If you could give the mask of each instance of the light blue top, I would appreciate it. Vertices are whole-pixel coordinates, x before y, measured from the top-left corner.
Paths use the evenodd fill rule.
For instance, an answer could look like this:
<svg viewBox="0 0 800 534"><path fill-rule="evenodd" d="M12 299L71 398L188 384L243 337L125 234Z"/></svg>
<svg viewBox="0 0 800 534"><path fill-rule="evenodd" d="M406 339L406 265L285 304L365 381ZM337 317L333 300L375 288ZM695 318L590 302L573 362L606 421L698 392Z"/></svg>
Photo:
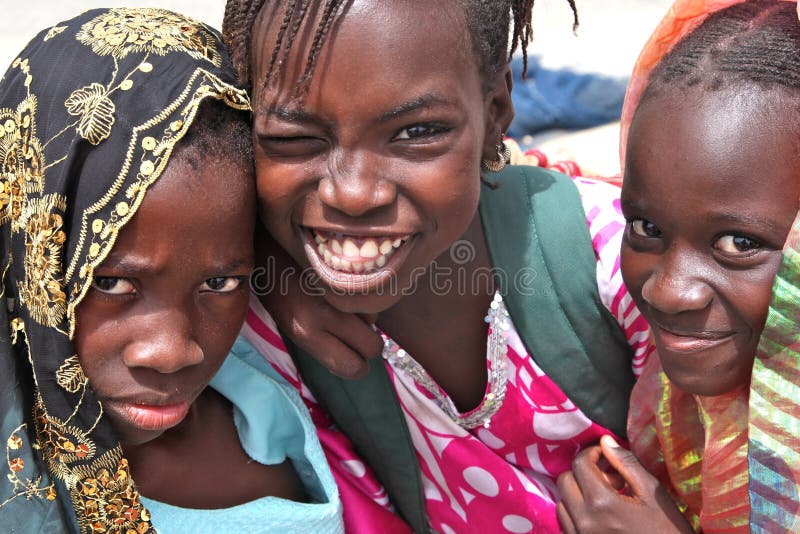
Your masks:
<svg viewBox="0 0 800 534"><path fill-rule="evenodd" d="M334 479L328 465L307 410L296 391L255 350L244 338L240 337L210 385L234 405L234 420L244 450L254 460L267 465L279 464L289 457L312 502L300 503L275 497L265 497L234 507L212 510L185 509L162 503L143 497L142 501L150 512L153 526L161 533L219 533L238 532L261 533L265 532L326 534L344 532L341 503Z"/></svg>

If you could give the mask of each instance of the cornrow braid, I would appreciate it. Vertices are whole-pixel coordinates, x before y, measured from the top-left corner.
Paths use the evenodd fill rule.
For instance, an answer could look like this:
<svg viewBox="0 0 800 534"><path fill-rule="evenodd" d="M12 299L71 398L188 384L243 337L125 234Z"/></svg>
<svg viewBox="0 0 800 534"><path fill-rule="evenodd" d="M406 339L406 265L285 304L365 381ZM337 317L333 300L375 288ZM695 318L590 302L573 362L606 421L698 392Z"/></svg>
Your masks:
<svg viewBox="0 0 800 534"><path fill-rule="evenodd" d="M800 88L800 31L795 4L778 0L751 0L719 11L708 17L697 29L682 40L665 56L652 73L642 101L659 94L669 87L684 87L699 86L712 91L735 84L755 84L764 88L783 87L794 90Z"/></svg>
<svg viewBox="0 0 800 534"><path fill-rule="evenodd" d="M534 0L460 0L464 5L473 48L478 57L482 76L487 83L508 64L512 55L518 50L522 51L524 62L523 77L527 71L527 47L532 38L532 13ZM227 0L223 23L223 34L241 83L252 90L252 81L250 48L253 27L260 11L265 6L282 0ZM271 54L266 76L262 83L268 83L276 74L289 52L304 20L311 9L323 0L283 0L285 7L276 42ZM320 22L315 31L303 74L298 83L298 92L307 87L326 39L345 0L324 0ZM573 31L577 28L579 21L575 0L567 0L573 14Z"/></svg>

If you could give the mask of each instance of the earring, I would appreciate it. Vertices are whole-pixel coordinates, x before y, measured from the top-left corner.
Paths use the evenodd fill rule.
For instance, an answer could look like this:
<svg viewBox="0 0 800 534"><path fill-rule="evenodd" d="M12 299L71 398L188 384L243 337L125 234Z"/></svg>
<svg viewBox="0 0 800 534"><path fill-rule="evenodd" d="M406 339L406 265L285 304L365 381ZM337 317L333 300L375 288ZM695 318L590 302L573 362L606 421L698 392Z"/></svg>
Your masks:
<svg viewBox="0 0 800 534"><path fill-rule="evenodd" d="M490 172L501 172L510 161L511 152L508 146L503 141L505 134L503 133L500 137L500 141L498 145L496 145L496 152L497 156L496 160L483 159L481 162L481 166L482 170Z"/></svg>

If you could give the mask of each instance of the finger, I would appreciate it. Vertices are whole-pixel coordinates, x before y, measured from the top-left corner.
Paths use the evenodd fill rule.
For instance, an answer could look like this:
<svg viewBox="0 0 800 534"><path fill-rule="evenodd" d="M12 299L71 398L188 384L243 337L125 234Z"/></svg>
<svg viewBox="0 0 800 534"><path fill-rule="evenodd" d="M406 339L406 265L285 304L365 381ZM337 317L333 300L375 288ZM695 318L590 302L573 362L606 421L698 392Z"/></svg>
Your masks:
<svg viewBox="0 0 800 534"><path fill-rule="evenodd" d="M315 359L332 373L342 378L349 379L363 378L369 372L369 363L357 352L334 335L323 332L310 339L304 338L304 344L300 346L312 355Z"/></svg>
<svg viewBox="0 0 800 534"><path fill-rule="evenodd" d="M575 478L573 472L567 471L558 476L557 484L561 497L561 502L567 511L580 509L583 505L584 501L584 497L582 491Z"/></svg>
<svg viewBox="0 0 800 534"><path fill-rule="evenodd" d="M381 355L383 347L383 341L380 335L372 328L372 324L357 315L343 313L336 311L329 323L326 329L330 334L336 337L343 343L349 347L363 359L366 360L374 359Z"/></svg>
<svg viewBox="0 0 800 534"><path fill-rule="evenodd" d="M594 446L586 449L580 453L573 463L573 470L575 478L584 495L587 500L593 500L605 494L614 493L618 491L610 482L605 473L600 469L599 464L602 458L602 452L600 446Z"/></svg>
<svg viewBox="0 0 800 534"><path fill-rule="evenodd" d="M621 447L613 437L606 435L601 438L600 445L603 455L630 487L634 495L641 497L651 494L654 486L658 484L657 480L644 468L632 452Z"/></svg>
<svg viewBox="0 0 800 534"><path fill-rule="evenodd" d="M567 509L561 501L556 508L556 513L557 517L560 527L564 534L577 534L577 530L571 517Z"/></svg>
<svg viewBox="0 0 800 534"><path fill-rule="evenodd" d="M601 456L597 465L599 469L602 473L608 484L616 490L619 491L625 487L625 480L609 463L605 456Z"/></svg>

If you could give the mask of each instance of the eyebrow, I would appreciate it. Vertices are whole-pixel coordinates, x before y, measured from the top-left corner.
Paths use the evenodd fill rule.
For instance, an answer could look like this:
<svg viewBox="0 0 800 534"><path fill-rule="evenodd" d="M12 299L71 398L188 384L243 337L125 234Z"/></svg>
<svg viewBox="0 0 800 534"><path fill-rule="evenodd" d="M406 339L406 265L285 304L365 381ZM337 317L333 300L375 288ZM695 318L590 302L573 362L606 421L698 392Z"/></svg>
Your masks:
<svg viewBox="0 0 800 534"><path fill-rule="evenodd" d="M391 110L381 114L378 119L379 122L387 122L412 113L422 109L427 109L439 106L451 107L455 106L455 102L452 100L434 93L427 93L400 105Z"/></svg>
<svg viewBox="0 0 800 534"><path fill-rule="evenodd" d="M327 122L320 117L303 109L282 107L275 106L271 106L258 112L259 116L273 117L285 122L307 124L327 124Z"/></svg>
<svg viewBox="0 0 800 534"><path fill-rule="evenodd" d="M121 277L154 276L158 276L164 271L161 267L153 264L149 259L129 255L118 259L110 255L97 269L103 270L112 270ZM235 271L243 267L251 267L251 263L243 259L237 259L228 263L211 265L207 271L212 276L226 275Z"/></svg>
<svg viewBox="0 0 800 534"><path fill-rule="evenodd" d="M437 106L454 107L456 102L435 93L427 93L412 100L403 103L392 109L380 114L377 122L388 122L422 109L429 109ZM273 106L259 110L258 115L268 117L273 117L285 122L301 124L322 124L330 127L330 123L319 116L303 109Z"/></svg>

